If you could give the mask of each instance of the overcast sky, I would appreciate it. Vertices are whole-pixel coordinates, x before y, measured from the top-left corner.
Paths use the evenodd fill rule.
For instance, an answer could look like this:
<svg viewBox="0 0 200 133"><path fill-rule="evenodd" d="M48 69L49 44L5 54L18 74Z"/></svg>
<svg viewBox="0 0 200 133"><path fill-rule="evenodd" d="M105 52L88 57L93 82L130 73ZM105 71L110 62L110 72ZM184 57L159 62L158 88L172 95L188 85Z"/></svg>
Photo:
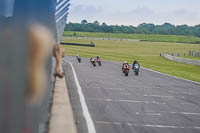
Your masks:
<svg viewBox="0 0 200 133"><path fill-rule="evenodd" d="M105 22L110 25L116 25L114 24L123 25L132 25L137 26L138 24L145 23L164 24L162 23L168 22L177 25L185 24L190 25L195 25L200 24L200 0L71 0L70 12L68 21L73 22L79 22L84 19L88 20L89 22L93 22L96 20L100 22L100 23Z"/></svg>

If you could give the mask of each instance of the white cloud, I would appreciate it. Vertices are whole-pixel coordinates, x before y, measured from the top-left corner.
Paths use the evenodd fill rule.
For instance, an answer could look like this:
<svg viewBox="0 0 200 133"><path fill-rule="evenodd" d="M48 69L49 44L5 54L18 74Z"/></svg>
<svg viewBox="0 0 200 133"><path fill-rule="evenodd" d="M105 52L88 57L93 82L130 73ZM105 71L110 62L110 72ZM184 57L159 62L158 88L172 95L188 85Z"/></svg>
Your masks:
<svg viewBox="0 0 200 133"><path fill-rule="evenodd" d="M83 5L77 4L79 5L73 5L70 10L69 13L70 11L69 17L69 21L75 22L79 22L84 19L87 19L88 21L92 21L92 22L99 19L97 16L101 15L103 11L103 9L99 7L97 7L90 5Z"/></svg>
<svg viewBox="0 0 200 133"><path fill-rule="evenodd" d="M162 24L168 22L177 25L182 24L195 25L200 23L200 12L197 5L200 4L200 0L170 0L166 1L160 0L139 0L141 1L135 0L124 0L123 2L119 0L73 0L70 9L69 21L74 22L79 22L84 19L85 19L91 22L97 20L101 22L106 22L107 24L130 25L137 25L143 23L147 23Z"/></svg>

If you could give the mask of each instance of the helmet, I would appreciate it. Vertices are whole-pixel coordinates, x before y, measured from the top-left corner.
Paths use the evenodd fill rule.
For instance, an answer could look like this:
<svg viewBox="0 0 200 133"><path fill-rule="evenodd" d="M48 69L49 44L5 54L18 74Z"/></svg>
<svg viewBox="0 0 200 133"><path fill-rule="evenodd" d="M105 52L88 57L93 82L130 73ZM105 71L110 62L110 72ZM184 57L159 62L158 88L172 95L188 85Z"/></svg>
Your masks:
<svg viewBox="0 0 200 133"><path fill-rule="evenodd" d="M98 58L99 58L99 56L95 57Z"/></svg>
<svg viewBox="0 0 200 133"><path fill-rule="evenodd" d="M77 54L77 56L80 56L80 54Z"/></svg>
<svg viewBox="0 0 200 133"><path fill-rule="evenodd" d="M124 63L127 63L127 61L124 61Z"/></svg>

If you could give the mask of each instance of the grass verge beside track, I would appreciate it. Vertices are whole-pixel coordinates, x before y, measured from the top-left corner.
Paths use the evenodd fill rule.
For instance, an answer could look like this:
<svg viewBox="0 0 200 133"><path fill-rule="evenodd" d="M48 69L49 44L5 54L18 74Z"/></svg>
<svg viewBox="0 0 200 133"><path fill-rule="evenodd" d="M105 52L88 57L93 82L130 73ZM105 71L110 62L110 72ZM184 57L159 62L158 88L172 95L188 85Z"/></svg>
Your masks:
<svg viewBox="0 0 200 133"><path fill-rule="evenodd" d="M198 44L189 44L191 45L185 44L176 43L156 42L136 42L122 41L100 40L92 40L93 41L96 47L91 47L69 46L64 46L65 50L65 53L68 55L74 56L78 53L83 57L92 57L99 56L104 60L109 60L122 62L126 60L127 61L132 64L133 60L138 60L141 65L141 66L165 73L182 78L200 82L200 67L196 66L179 63L165 59L159 56L161 52L162 53L168 52L169 53L179 53L181 54L188 53L189 50L196 50L200 49L200 45ZM64 39L63 42L82 43L87 43L91 40L71 39Z"/></svg>
<svg viewBox="0 0 200 133"><path fill-rule="evenodd" d="M115 33L103 33L85 32L76 32L76 36L79 37L88 37L105 38L111 38L128 39L138 39L142 41L160 42L166 42L183 43L200 43L200 38L192 36L188 36L172 35L166 35L148 34L133 34ZM63 35L64 36L73 37L75 32L76 31L65 31Z"/></svg>

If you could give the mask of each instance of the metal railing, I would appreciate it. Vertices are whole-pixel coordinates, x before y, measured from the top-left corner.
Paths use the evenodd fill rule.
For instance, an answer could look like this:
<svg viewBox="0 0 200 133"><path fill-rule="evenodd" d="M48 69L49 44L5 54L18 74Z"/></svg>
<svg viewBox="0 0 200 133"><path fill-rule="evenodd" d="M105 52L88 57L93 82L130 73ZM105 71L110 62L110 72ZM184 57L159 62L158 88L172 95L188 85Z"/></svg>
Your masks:
<svg viewBox="0 0 200 133"><path fill-rule="evenodd" d="M161 54L159 55L167 59L174 61L188 64L193 65L200 66L200 60L196 60L184 58L178 57L172 55L166 54Z"/></svg>
<svg viewBox="0 0 200 133"><path fill-rule="evenodd" d="M200 57L200 51L194 51L190 50L189 53L190 56L199 57Z"/></svg>

